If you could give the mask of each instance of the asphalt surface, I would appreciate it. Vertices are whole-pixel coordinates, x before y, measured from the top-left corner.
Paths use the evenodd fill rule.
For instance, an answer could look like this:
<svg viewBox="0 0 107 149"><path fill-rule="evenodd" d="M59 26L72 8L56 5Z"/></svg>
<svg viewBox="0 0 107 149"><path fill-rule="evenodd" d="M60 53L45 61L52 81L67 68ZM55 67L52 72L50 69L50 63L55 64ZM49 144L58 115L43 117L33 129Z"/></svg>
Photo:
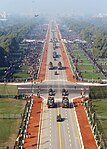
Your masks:
<svg viewBox="0 0 107 149"><path fill-rule="evenodd" d="M70 149L72 148L79 149L81 148L81 144L79 138L79 136L76 123L75 121L75 117L73 109L74 108L64 109L60 107L52 108L48 109L47 106L44 106L43 113L42 121L41 138L40 145L40 149ZM56 117L58 113L60 113L62 117L62 122L57 122Z"/></svg>

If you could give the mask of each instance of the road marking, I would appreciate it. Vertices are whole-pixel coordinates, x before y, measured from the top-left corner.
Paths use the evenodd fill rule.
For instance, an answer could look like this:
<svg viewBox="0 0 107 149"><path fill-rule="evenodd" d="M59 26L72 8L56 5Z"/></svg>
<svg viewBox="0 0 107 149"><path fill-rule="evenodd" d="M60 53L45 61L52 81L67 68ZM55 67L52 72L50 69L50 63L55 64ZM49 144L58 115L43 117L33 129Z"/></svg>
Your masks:
<svg viewBox="0 0 107 149"><path fill-rule="evenodd" d="M60 126L60 122L58 122L58 129L59 139L60 145L60 149L62 149L62 144L61 133ZM58 110L58 116L60 113L58 108Z"/></svg>
<svg viewBox="0 0 107 149"><path fill-rule="evenodd" d="M42 118L41 130L40 135L40 147L41 149L42 137L42 130L44 122L43 119L44 121L44 105L43 105Z"/></svg>
<svg viewBox="0 0 107 149"><path fill-rule="evenodd" d="M70 133L69 129L68 132L69 133Z"/></svg>

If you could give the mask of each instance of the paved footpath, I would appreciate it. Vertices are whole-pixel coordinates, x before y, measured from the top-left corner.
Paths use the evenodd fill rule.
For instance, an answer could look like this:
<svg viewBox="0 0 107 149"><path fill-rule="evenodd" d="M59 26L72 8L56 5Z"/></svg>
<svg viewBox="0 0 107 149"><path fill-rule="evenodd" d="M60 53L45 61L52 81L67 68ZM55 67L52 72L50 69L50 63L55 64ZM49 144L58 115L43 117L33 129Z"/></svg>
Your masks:
<svg viewBox="0 0 107 149"><path fill-rule="evenodd" d="M26 137L25 142L23 148L26 149L36 149L37 145L38 134L39 124L40 119L41 105L42 99L37 97L34 97L34 103L32 109L30 118L28 126L27 133L30 134Z"/></svg>
<svg viewBox="0 0 107 149"><path fill-rule="evenodd" d="M75 99L74 102L76 112L80 128L81 133L84 146L84 149L98 149L98 148L95 141L94 137L92 133L90 125L85 111L84 107L81 103L81 99Z"/></svg>

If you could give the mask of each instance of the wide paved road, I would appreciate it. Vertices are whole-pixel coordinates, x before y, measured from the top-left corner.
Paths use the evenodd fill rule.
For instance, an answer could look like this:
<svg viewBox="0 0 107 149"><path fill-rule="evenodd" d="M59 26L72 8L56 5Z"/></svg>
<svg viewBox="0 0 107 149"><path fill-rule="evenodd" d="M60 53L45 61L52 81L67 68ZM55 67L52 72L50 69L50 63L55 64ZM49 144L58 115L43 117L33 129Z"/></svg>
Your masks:
<svg viewBox="0 0 107 149"><path fill-rule="evenodd" d="M41 132L41 136L40 149L73 149L79 149L81 148L80 139L79 141L79 136L76 123L75 121L75 117L73 108L71 109L62 109L58 104L58 107L56 108L48 109L47 106L44 106L43 113L43 120ZM62 122L58 122L56 121L56 117L58 113L61 113L63 120Z"/></svg>
<svg viewBox="0 0 107 149"><path fill-rule="evenodd" d="M76 149L80 149L81 147L81 145L79 133L77 127L77 125L74 113L74 109L72 108L65 109L60 106L62 96L61 95L61 89L66 87L67 85L69 88L69 82L67 82L66 74L65 70L57 70L57 71L58 73L58 75L53 74L56 70L49 70L48 67L49 62L51 61L55 67L57 69L57 66L59 61L61 61L62 65L64 64L63 61L60 48L58 48L54 51L56 51L58 55L58 57L55 62L52 56L53 50L54 52L53 46L53 42L50 42L48 50L48 56L46 72L46 79L42 84L42 89L40 90L43 90L43 83L44 83L44 86L47 86L47 91L50 85L52 89L53 88L54 88L56 92L55 99L56 107L54 108L48 108L46 104L46 100L45 101L43 105L42 122L41 132L40 141L40 149L72 149L70 148ZM62 122L57 122L56 120L57 114L58 114L60 113L63 119ZM52 40L57 37L56 32L53 32L52 30L50 39L52 39ZM75 96L79 96L80 94L80 87L78 92L78 90L71 94L76 94L75 95ZM48 95L49 94L45 93L41 96L45 97L45 99L47 99ZM75 90L74 87L73 85L73 90ZM73 95L72 96L73 99Z"/></svg>
<svg viewBox="0 0 107 149"><path fill-rule="evenodd" d="M65 80L66 81L67 81L66 74L64 70L58 70L57 69L58 63L59 62L63 63L62 64L62 66L64 66L62 57L61 56L61 50L58 48L54 50L53 47L53 42L50 42L48 52L48 56L47 60L48 58L47 62L46 77L46 81L54 81L55 79L55 83L58 79L58 83L60 81L62 81L63 84ZM54 70L49 70L48 67L49 62L52 62L54 67L57 68ZM57 52L58 58L55 59L57 60L54 60L52 52L53 54L54 51ZM51 39L53 39L53 32L51 32L50 37L51 35ZM56 75L53 73L57 70L58 74L59 75ZM56 32L54 32L54 36L56 37Z"/></svg>

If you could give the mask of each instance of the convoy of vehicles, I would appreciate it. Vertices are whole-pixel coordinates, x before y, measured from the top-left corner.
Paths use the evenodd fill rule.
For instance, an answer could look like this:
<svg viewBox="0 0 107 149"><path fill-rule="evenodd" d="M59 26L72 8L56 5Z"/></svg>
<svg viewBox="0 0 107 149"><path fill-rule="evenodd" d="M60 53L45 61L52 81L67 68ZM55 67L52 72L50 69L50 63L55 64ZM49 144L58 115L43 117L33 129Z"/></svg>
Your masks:
<svg viewBox="0 0 107 149"><path fill-rule="evenodd" d="M52 62L50 62L48 66L49 70L52 70L56 67L54 67ZM62 68L62 63L60 62L58 62L58 67L57 65L58 70L62 70L63 66ZM56 60L56 57L54 57L54 60Z"/></svg>
<svg viewBox="0 0 107 149"><path fill-rule="evenodd" d="M63 95L62 100L61 106L64 108L69 108L70 106L70 105L68 97L68 90L64 89L62 89L62 97ZM53 96L55 96L55 90L51 88L48 90L48 92L49 96L47 102L48 108L56 106L55 105L55 101Z"/></svg>
<svg viewBox="0 0 107 149"><path fill-rule="evenodd" d="M53 96L55 95L55 91L51 88L48 90L48 94L49 96L47 102L48 108L53 108L55 105L55 101ZM62 97L63 95L62 99L62 103L61 104L64 109L64 107L67 108L69 107L69 100L67 96L68 96L68 90L64 89L62 89ZM54 61L56 60L57 56L57 52L55 50L57 47L58 49L60 45L58 41L55 40L57 39L51 39L50 42L53 42L53 49L54 49L52 57L53 57ZM57 67L55 68L59 70L62 70L63 66L62 68L62 64L61 61L59 61ZM50 61L48 66L49 70L53 70L54 68L53 63ZM62 121L61 114L58 114L57 117L57 122L58 122ZM55 70L54 73L54 75L58 75L58 74L57 70Z"/></svg>

